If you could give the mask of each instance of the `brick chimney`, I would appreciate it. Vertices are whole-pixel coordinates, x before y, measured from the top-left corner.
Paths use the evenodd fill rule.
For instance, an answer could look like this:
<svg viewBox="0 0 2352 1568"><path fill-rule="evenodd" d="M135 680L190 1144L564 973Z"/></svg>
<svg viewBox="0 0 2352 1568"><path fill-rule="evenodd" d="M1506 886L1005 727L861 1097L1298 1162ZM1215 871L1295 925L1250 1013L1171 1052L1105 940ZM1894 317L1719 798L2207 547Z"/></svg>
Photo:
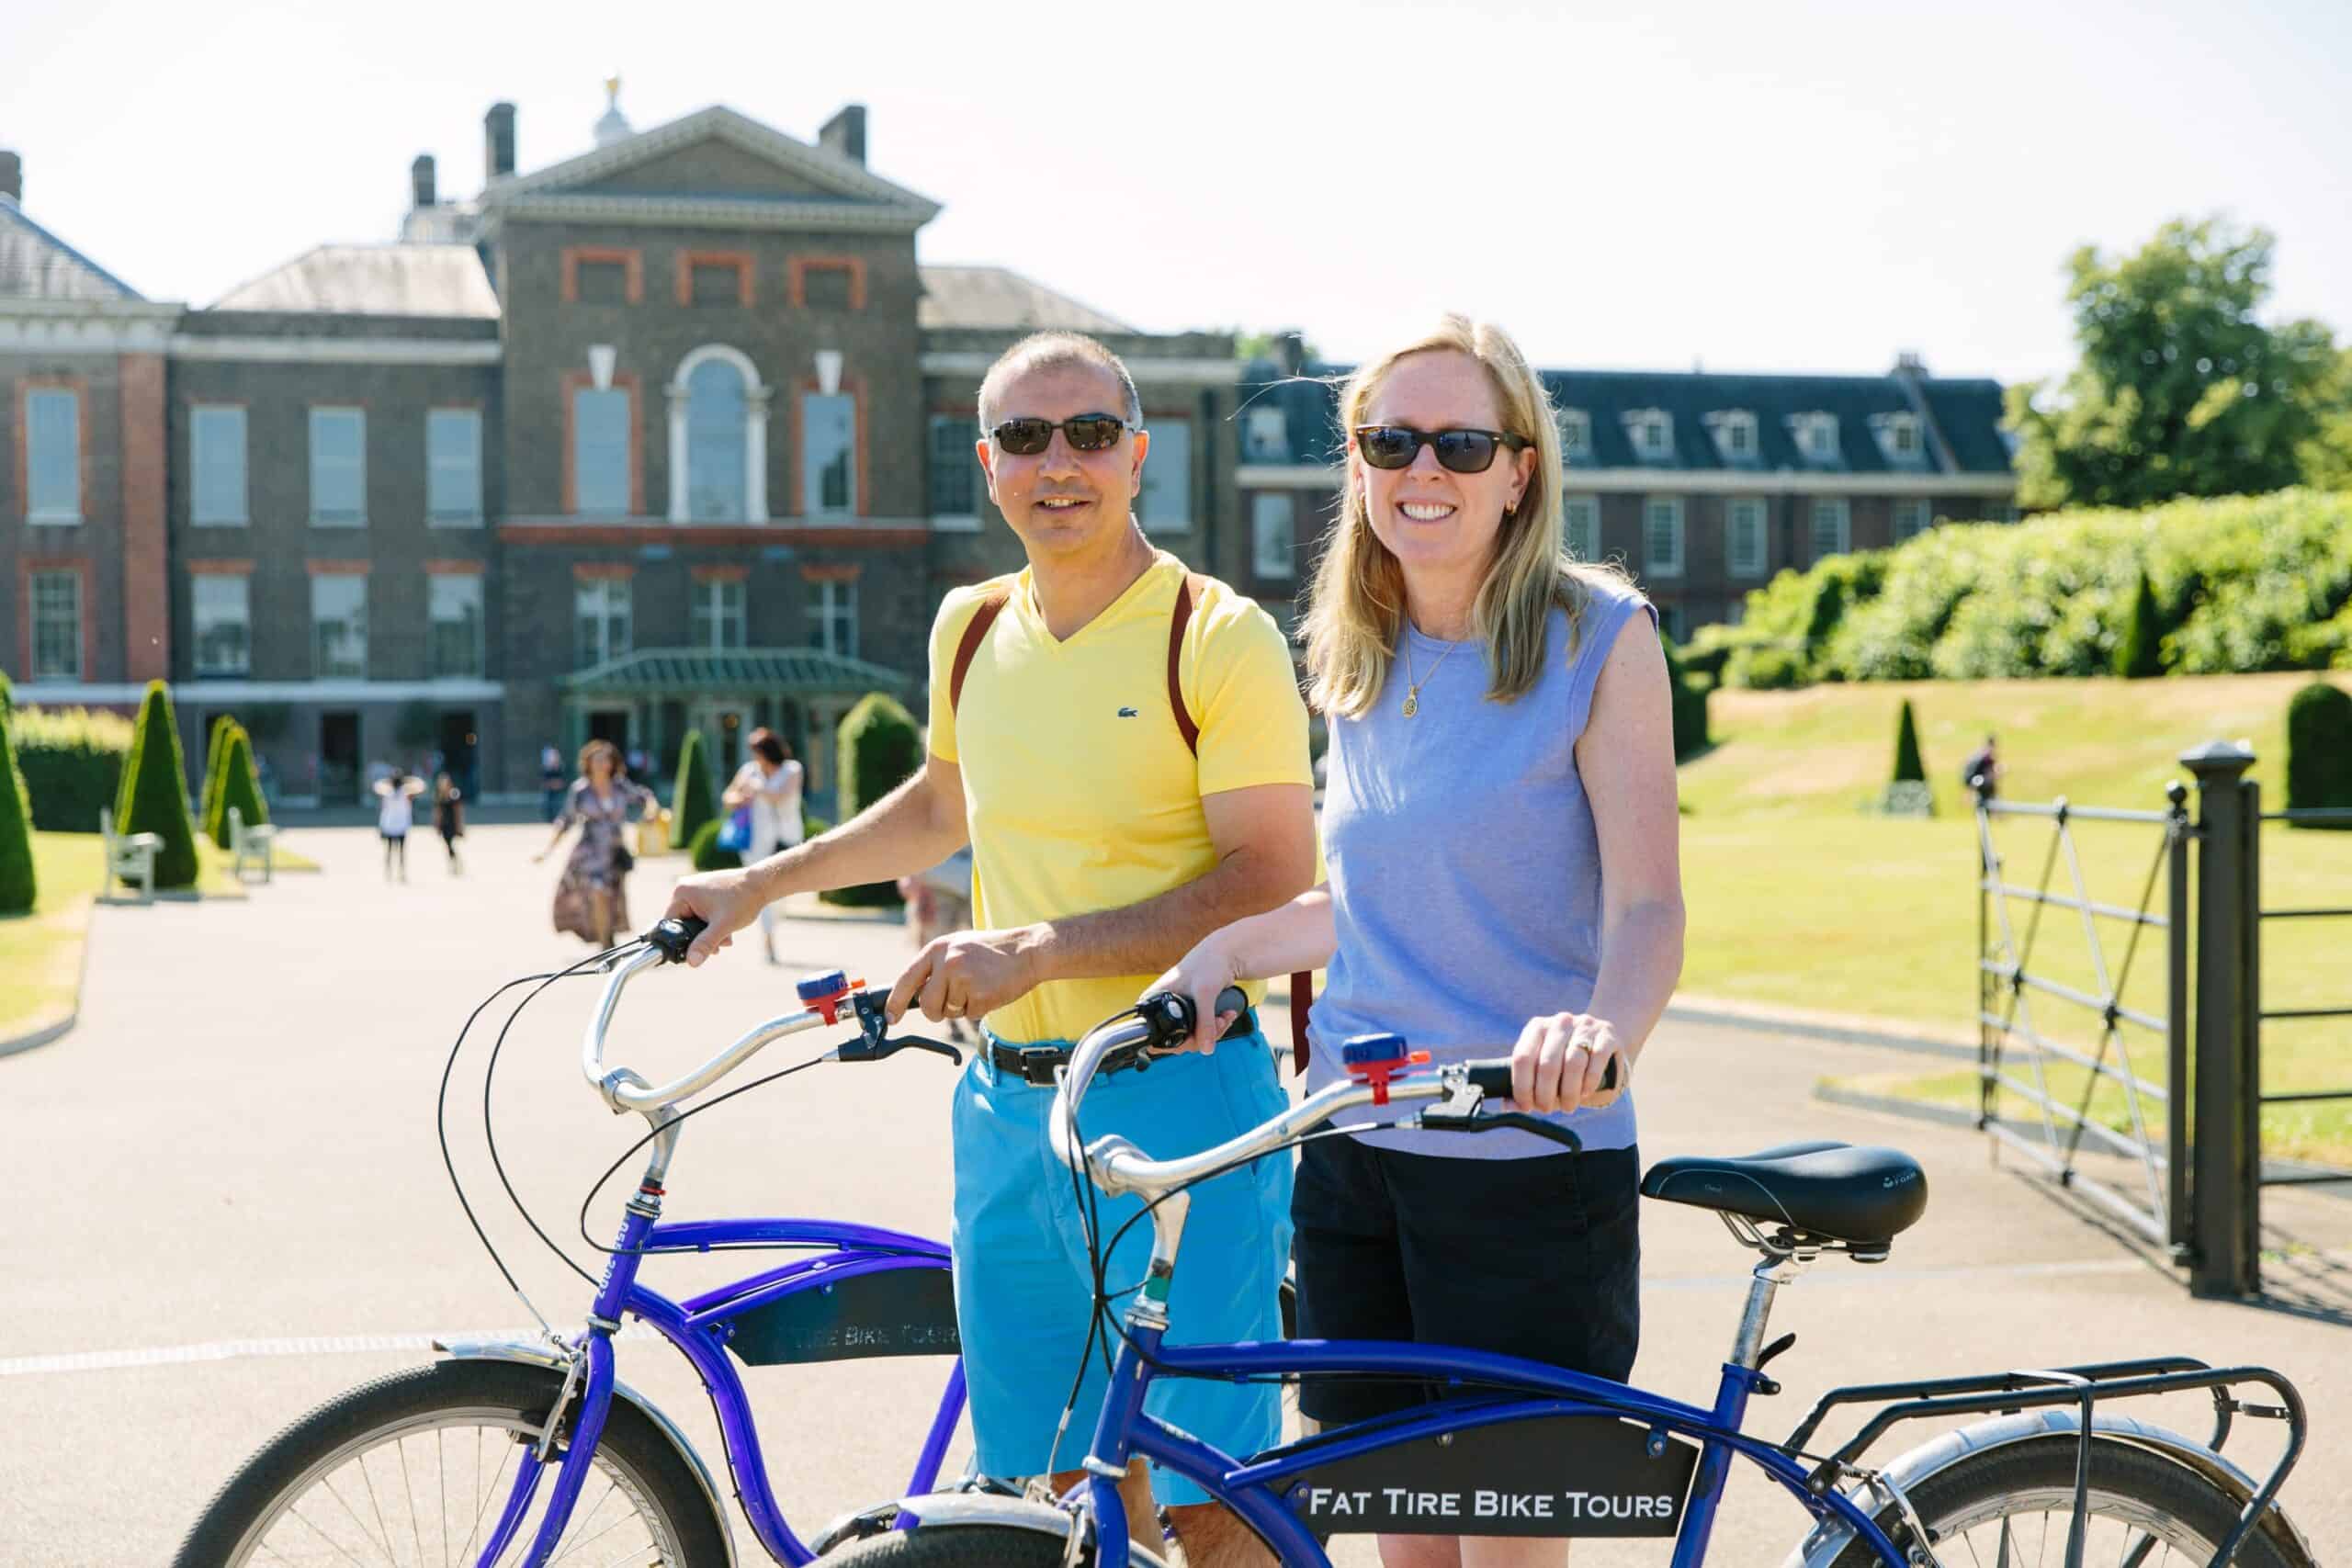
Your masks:
<svg viewBox="0 0 2352 1568"><path fill-rule="evenodd" d="M821 128L819 133L819 145L827 150L864 166L866 160L866 110L864 105L851 104L844 107Z"/></svg>
<svg viewBox="0 0 2352 1568"><path fill-rule="evenodd" d="M22 162L20 154L13 151L0 150L0 194L22 205Z"/></svg>
<svg viewBox="0 0 2352 1568"><path fill-rule="evenodd" d="M516 109L512 102L499 102L491 107L484 118L485 141L485 179L493 180L512 175L516 167Z"/></svg>
<svg viewBox="0 0 2352 1568"><path fill-rule="evenodd" d="M411 172L412 175L413 206L418 209L429 209L436 205L436 166L435 158L430 154L421 154L413 161Z"/></svg>

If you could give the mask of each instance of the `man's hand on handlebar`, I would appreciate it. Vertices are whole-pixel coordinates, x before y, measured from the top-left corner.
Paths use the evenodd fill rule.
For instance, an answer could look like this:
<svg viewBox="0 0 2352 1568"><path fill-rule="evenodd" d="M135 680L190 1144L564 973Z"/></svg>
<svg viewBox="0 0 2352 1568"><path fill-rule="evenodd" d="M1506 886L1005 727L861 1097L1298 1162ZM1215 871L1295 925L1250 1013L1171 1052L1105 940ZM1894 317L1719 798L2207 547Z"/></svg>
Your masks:
<svg viewBox="0 0 2352 1568"><path fill-rule="evenodd" d="M889 993L886 1014L893 1025L913 1006L935 1021L976 1020L1028 994L1044 978L1037 971L1038 927L955 932L930 942L903 972Z"/></svg>
<svg viewBox="0 0 2352 1568"><path fill-rule="evenodd" d="M1220 1037L1238 1014L1235 1010L1217 1011L1218 996L1240 980L1231 954L1220 948L1214 935L1196 945L1177 964L1144 989L1143 997L1170 992L1192 1002L1195 1022L1182 1050L1212 1055Z"/></svg>
<svg viewBox="0 0 2352 1568"><path fill-rule="evenodd" d="M675 884L664 918L694 917L707 927L694 941L684 961L691 966L697 966L722 948L730 945L732 934L752 923L766 902L752 879L752 867L690 874Z"/></svg>
<svg viewBox="0 0 2352 1568"><path fill-rule="evenodd" d="M1529 1019L1511 1054L1511 1100L1523 1109L1540 1112L1572 1111L1584 1107L1601 1107L1615 1101L1629 1079L1633 1061L1610 1021L1587 1014L1563 1012ZM1611 1081L1610 1064L1616 1063L1615 1081Z"/></svg>

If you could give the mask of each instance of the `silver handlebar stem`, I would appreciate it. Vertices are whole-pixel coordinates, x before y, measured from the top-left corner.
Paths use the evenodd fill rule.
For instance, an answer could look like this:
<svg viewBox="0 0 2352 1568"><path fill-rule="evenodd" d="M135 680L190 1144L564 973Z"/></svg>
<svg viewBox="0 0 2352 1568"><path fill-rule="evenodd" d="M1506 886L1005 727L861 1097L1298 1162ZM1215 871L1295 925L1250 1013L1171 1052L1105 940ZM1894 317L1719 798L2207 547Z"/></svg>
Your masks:
<svg viewBox="0 0 2352 1568"><path fill-rule="evenodd" d="M627 1066L605 1070L603 1060L605 1036L622 990L641 970L664 961L659 950L649 947L614 964L583 1034L582 1056L582 1074L616 1114L633 1111L661 1123L662 1112L726 1076L770 1042L828 1022L821 1013L805 1009L764 1021L690 1072L658 1088Z"/></svg>

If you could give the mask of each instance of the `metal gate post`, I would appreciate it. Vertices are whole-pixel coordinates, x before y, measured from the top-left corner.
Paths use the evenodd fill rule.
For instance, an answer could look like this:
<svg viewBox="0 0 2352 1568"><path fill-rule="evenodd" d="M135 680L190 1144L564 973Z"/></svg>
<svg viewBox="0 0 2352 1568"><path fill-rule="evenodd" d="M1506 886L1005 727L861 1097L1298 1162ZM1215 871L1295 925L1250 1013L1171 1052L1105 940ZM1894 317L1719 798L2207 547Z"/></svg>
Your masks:
<svg viewBox="0 0 2352 1568"><path fill-rule="evenodd" d="M2188 788L2175 780L2166 788L2169 818L2166 847L2166 1029L2167 1220L2169 1249L2176 1264L2192 1261L2190 1159L2191 1054L2190 1049L2190 908L2192 830L2187 807Z"/></svg>
<svg viewBox="0 0 2352 1568"><path fill-rule="evenodd" d="M2247 911L2248 863L2257 821L2245 773L2256 760L2249 750L2217 740L2185 753L2179 759L2198 783L2198 834L2195 1043L2192 1145L2191 1289L2198 1296L2243 1296L2258 1292L2258 1148L2254 1138L2258 1085L2246 1069L2252 1047L2247 1022L2254 923Z"/></svg>

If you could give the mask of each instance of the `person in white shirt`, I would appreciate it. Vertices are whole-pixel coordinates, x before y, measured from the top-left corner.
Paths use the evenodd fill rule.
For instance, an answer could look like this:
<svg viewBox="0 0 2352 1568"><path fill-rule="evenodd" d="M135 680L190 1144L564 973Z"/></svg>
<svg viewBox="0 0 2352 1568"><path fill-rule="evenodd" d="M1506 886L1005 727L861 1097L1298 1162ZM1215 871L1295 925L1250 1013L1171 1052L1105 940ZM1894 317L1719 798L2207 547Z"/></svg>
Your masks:
<svg viewBox="0 0 2352 1568"><path fill-rule="evenodd" d="M792 756L788 745L772 730L764 727L754 729L748 740L751 755L730 782L722 797L722 808L730 813L748 807L751 820L750 842L741 853L747 865L802 841L805 834L802 801L805 770ZM760 909L759 921L767 963L778 963L773 940L775 906L767 904Z"/></svg>
<svg viewBox="0 0 2352 1568"><path fill-rule="evenodd" d="M379 798L379 827L384 848L383 870L386 880L392 880L397 864L399 881L406 882L405 839L413 823L415 797L424 792L424 782L394 767L388 777L377 781L372 791Z"/></svg>

